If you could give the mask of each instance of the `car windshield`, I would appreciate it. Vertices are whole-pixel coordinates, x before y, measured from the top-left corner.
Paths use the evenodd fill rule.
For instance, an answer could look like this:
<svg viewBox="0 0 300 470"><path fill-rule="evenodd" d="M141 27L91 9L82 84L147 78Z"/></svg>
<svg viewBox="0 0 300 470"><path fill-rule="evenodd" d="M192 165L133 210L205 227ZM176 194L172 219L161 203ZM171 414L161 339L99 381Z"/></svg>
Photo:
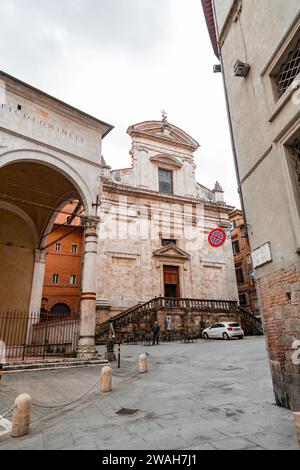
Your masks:
<svg viewBox="0 0 300 470"><path fill-rule="evenodd" d="M234 327L240 327L240 324L238 323L230 323L229 326Z"/></svg>

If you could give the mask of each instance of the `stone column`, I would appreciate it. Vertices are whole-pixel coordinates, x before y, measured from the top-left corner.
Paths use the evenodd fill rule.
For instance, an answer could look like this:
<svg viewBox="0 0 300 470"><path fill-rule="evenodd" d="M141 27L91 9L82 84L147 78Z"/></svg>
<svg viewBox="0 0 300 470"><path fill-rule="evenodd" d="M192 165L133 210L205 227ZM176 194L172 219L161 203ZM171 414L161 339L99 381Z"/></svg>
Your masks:
<svg viewBox="0 0 300 470"><path fill-rule="evenodd" d="M81 359L92 359L97 357L95 345L96 306L96 273L97 251L98 240L97 229L100 220L99 217L86 217L84 222L85 224L85 240L83 260L82 283L82 290L80 306L80 332L78 350L78 357Z"/></svg>
<svg viewBox="0 0 300 470"><path fill-rule="evenodd" d="M32 328L33 324L38 323L40 319L40 313L42 298L45 271L46 263L46 250L36 249L35 252L35 259L31 292L29 307L29 311L30 319L27 326L26 345L30 344L32 339Z"/></svg>
<svg viewBox="0 0 300 470"><path fill-rule="evenodd" d="M33 276L31 294L30 302L29 307L29 313L35 313L39 314L41 306L42 296L44 281L45 268L46 258L46 250L35 249L35 260Z"/></svg>

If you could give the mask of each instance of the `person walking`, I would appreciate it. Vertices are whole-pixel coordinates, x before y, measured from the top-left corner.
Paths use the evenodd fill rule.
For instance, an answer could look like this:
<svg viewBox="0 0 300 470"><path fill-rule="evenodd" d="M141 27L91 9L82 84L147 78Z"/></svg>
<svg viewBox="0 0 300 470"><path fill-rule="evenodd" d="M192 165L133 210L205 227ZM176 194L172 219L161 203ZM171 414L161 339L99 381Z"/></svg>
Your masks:
<svg viewBox="0 0 300 470"><path fill-rule="evenodd" d="M154 345L156 344L158 345L159 343L160 327L157 321L156 321L153 326L152 329L153 340L152 344Z"/></svg>

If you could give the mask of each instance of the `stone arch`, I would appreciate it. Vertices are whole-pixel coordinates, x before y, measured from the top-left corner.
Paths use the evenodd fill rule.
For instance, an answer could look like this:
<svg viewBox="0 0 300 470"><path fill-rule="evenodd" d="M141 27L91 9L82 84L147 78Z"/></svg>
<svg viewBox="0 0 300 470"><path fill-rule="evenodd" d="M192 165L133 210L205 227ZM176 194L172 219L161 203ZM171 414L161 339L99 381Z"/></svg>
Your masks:
<svg viewBox="0 0 300 470"><path fill-rule="evenodd" d="M3 209L13 213L20 217L20 218L24 220L30 228L33 234L36 243L38 246L39 240L39 236L36 225L35 224L31 218L29 217L27 213L20 208L12 204L5 201L0 201L0 209Z"/></svg>
<svg viewBox="0 0 300 470"><path fill-rule="evenodd" d="M94 197L93 193L87 184L83 176L70 163L66 162L64 158L50 153L39 150L24 148L26 149L20 149L7 151L1 154L0 169L11 164L19 162L33 162L50 167L55 171L60 173L70 181L78 192L82 200L87 215L92 215L90 213ZM43 155L45 158L38 158Z"/></svg>
<svg viewBox="0 0 300 470"><path fill-rule="evenodd" d="M0 273L4 280L8 269L10 282L4 293L7 297L2 306L7 310L40 311L41 292L37 293L43 285L45 257L45 251L40 251L43 247L45 230L50 229L59 211L66 203L66 199L71 197L80 201L84 207L85 215L91 211L96 188L89 188L83 174L79 174L78 167L71 166L71 158L69 162L63 161L62 157L43 152L26 149L20 149L2 153L0 161L0 181L1 205L6 215L1 222L1 230L4 234L2 251L6 257L6 264L1 262ZM24 243L19 236L18 241L14 232L24 233ZM41 281L37 290L37 281ZM28 230L31 234L31 239L27 232ZM18 230L13 229L18 226ZM5 233L10 233L6 237Z"/></svg>

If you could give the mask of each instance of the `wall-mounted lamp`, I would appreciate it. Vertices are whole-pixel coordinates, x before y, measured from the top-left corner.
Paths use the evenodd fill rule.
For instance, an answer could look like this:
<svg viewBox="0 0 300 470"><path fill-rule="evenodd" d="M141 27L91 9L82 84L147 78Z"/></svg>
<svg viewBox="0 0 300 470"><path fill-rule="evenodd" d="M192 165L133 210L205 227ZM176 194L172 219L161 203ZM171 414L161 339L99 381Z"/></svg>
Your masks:
<svg viewBox="0 0 300 470"><path fill-rule="evenodd" d="M248 74L250 70L250 65L239 60L237 60L234 66L234 74L235 76L245 78Z"/></svg>
<svg viewBox="0 0 300 470"><path fill-rule="evenodd" d="M222 64L217 64L213 66L213 73L220 73L222 72L221 65Z"/></svg>

